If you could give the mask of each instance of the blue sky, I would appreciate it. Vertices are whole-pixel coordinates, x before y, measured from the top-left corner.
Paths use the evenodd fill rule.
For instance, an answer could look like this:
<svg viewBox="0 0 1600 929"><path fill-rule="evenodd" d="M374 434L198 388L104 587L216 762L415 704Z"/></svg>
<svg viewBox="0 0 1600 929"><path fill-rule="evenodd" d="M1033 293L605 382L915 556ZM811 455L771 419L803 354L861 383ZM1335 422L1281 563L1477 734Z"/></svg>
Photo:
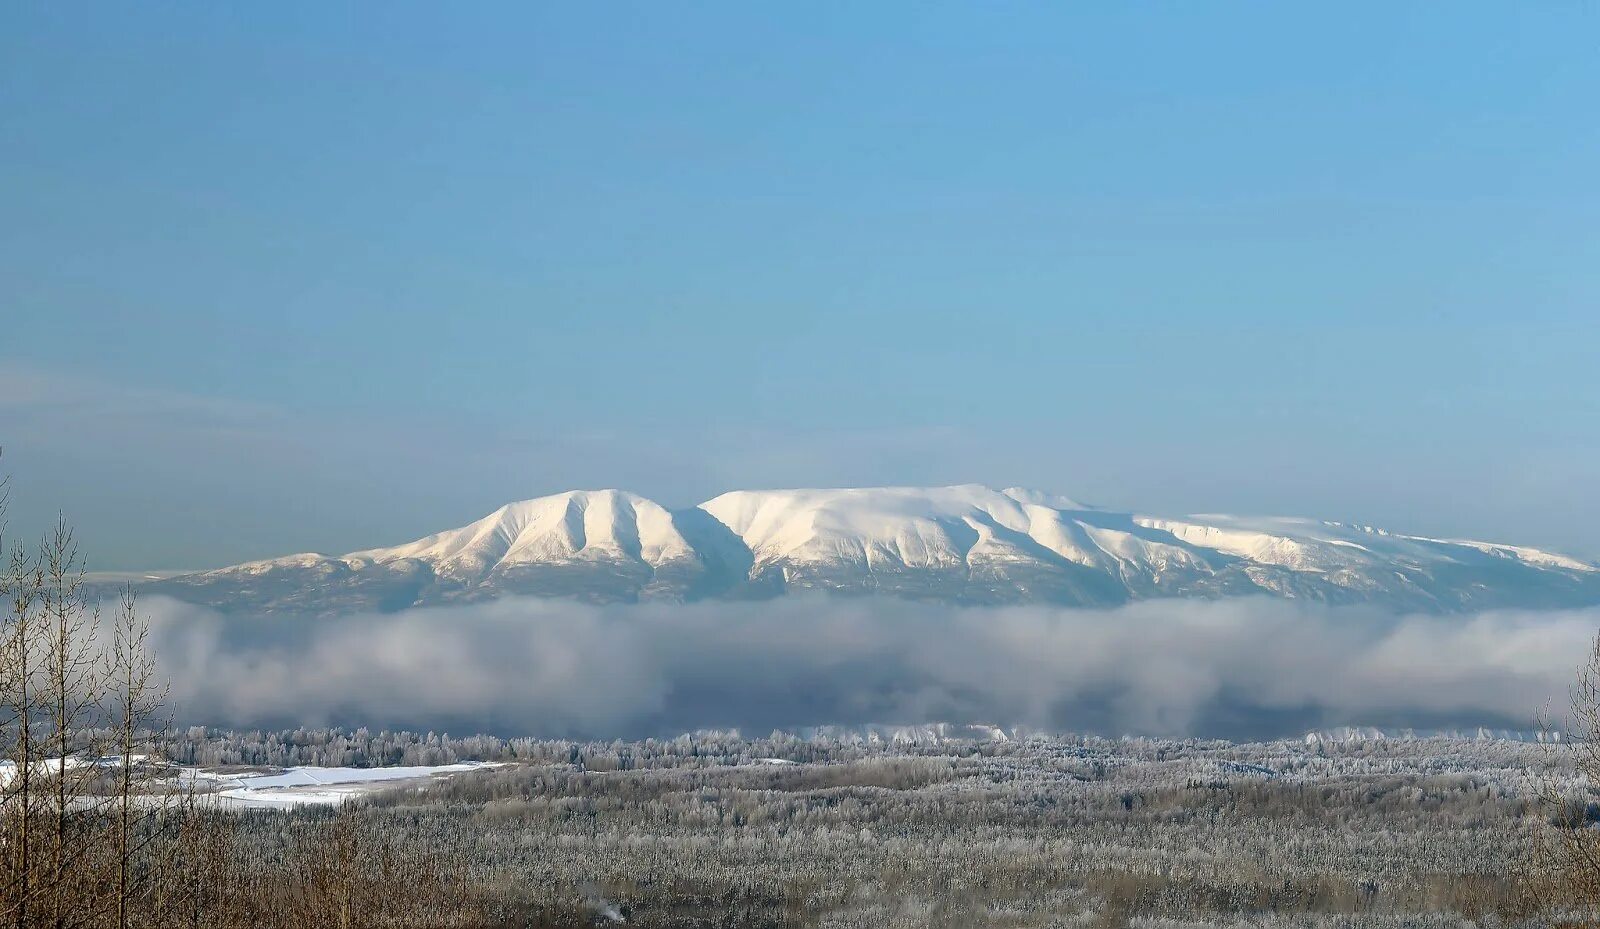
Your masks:
<svg viewBox="0 0 1600 929"><path fill-rule="evenodd" d="M1340 5L1317 10L1245 3L1084 5L820 4L784 11L761 5L407 6L13 5L0 28L0 436L13 480L12 529L31 532L64 510L101 567L205 566L302 549L353 550L460 524L505 501L578 486L621 486L682 506L732 487L957 482L1024 484L1142 511L1252 511L1354 519L1422 532L1486 536L1600 556L1600 120L1600 8L1587 4Z"/></svg>

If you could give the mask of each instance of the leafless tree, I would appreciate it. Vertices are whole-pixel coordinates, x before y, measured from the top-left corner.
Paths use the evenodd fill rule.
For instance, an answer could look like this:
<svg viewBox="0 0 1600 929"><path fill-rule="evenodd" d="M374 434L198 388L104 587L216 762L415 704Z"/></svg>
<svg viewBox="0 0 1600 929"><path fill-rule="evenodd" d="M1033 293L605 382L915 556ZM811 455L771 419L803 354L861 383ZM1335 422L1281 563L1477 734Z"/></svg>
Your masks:
<svg viewBox="0 0 1600 929"><path fill-rule="evenodd" d="M0 775L0 922L16 929L158 929L186 925L198 929L290 929L333 922L340 927L483 925L462 872L438 861L432 849L407 844L355 810L293 815L288 845L264 855L239 840L246 819L182 788L159 756L167 731L157 718L167 697L150 646L150 629L128 590L104 627L70 526L61 519L34 549L5 545L6 483L0 479L0 598L0 752L7 764Z"/></svg>
<svg viewBox="0 0 1600 929"><path fill-rule="evenodd" d="M0 643L0 697L4 703L8 755L13 766L2 799L7 849L6 863L8 868L5 899L10 920L19 929L29 923L29 902L35 891L32 853L35 842L33 823L36 813L34 718L37 710L37 671L35 659L37 631L42 622L40 608L44 579L39 561L19 542L6 547L4 538L0 536L0 548L5 550L4 592L9 611L5 617L5 634ZM8 496L0 493L0 530L4 529L3 518Z"/></svg>
<svg viewBox="0 0 1600 929"><path fill-rule="evenodd" d="M46 770L54 784L51 809L49 902L52 924L58 929L68 926L72 882L79 873L72 865L100 838L75 827L88 818L84 805L98 800L89 789L98 777L98 745L78 743L96 722L102 687L97 642L98 607L86 602L83 589L85 570L71 529L62 518L47 535L40 552L44 580L40 605L46 636L41 656L44 685L41 697L54 757L45 759Z"/></svg>
<svg viewBox="0 0 1600 929"><path fill-rule="evenodd" d="M134 807L141 786L139 772L151 769L149 756L153 740L150 725L166 701L167 689L157 683L155 662L148 649L149 623L138 613L134 591L126 589L122 594L112 630L110 646L105 655L102 676L107 685L104 708L118 759L115 795L117 881L116 885L117 927L129 929L130 909L136 890L142 887L142 876L132 873L139 850L135 845L137 819L153 817L165 811L165 805L146 802L142 812Z"/></svg>
<svg viewBox="0 0 1600 929"><path fill-rule="evenodd" d="M1547 722L1541 726L1550 736L1550 772L1540 790L1544 815L1537 849L1540 868L1534 882L1539 893L1556 907L1569 907L1581 915L1581 925L1600 925L1600 636L1596 637L1570 693L1570 724L1563 733Z"/></svg>

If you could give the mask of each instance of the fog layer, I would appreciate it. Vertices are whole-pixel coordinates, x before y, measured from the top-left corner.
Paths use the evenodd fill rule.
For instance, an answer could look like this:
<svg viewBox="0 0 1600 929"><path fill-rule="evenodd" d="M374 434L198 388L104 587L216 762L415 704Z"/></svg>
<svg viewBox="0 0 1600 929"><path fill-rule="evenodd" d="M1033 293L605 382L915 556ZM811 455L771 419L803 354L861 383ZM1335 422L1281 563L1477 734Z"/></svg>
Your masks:
<svg viewBox="0 0 1600 929"><path fill-rule="evenodd" d="M360 725L553 736L631 737L735 726L751 733L821 724L965 722L1121 734L1265 737L1336 725L1446 727L1486 725L1525 728L1546 708L1560 717L1567 688L1600 623L1600 610L1460 616L1393 616L1364 610L1264 600L1142 602L1116 609L966 608L879 599L788 598L767 602L593 606L552 600L516 600L314 620L283 616L231 617L154 597L143 602L179 721L237 726Z"/></svg>

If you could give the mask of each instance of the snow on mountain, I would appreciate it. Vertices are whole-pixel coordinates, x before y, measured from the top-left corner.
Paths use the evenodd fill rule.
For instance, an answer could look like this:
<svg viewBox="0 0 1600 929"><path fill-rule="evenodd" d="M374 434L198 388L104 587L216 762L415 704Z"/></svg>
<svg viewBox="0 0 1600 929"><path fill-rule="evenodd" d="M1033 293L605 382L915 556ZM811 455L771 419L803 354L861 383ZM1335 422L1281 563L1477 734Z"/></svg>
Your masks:
<svg viewBox="0 0 1600 929"><path fill-rule="evenodd" d="M655 568L676 560L694 559L693 548L676 527L671 513L652 501L618 490L571 492L510 504L465 527L439 533L406 545L352 553L346 559L383 564L410 559L428 562L440 573L476 582L493 572L511 570L518 566L580 561L629 563L638 561Z"/></svg>
<svg viewBox="0 0 1600 929"><path fill-rule="evenodd" d="M807 589L847 594L875 593L962 603L1053 603L1101 607L1149 597L1262 595L1441 612L1502 607L1546 607L1600 604L1600 566L1520 546L1408 536L1356 525L1301 519L1209 515L1167 518L1112 512L1036 491L962 486L734 491L687 510L671 511L648 499L617 490L575 491L509 504L473 523L406 544L337 556L302 554L154 581L147 588L225 609L327 613L479 599L512 594L573 597L595 602L763 597Z"/></svg>

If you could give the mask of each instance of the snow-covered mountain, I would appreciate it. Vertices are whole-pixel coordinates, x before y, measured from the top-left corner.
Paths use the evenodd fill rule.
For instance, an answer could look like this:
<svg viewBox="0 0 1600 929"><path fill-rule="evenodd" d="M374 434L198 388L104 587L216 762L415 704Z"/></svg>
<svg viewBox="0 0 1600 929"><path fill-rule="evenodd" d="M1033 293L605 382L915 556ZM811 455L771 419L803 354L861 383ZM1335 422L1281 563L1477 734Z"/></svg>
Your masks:
<svg viewBox="0 0 1600 929"><path fill-rule="evenodd" d="M146 589L228 610L328 613L482 599L511 594L569 597L596 602L768 597L799 590L878 594L976 604L1040 602L1103 607L1143 598L1261 595L1441 612L1507 607L1550 607L1600 604L1600 565L1520 546L1408 536L1369 527L1305 519L1220 516L1154 517L1107 511L1039 492L965 485L949 487L735 491L678 512L636 495L616 490L574 491L506 505L476 522L402 545L335 556L301 554L153 581Z"/></svg>

